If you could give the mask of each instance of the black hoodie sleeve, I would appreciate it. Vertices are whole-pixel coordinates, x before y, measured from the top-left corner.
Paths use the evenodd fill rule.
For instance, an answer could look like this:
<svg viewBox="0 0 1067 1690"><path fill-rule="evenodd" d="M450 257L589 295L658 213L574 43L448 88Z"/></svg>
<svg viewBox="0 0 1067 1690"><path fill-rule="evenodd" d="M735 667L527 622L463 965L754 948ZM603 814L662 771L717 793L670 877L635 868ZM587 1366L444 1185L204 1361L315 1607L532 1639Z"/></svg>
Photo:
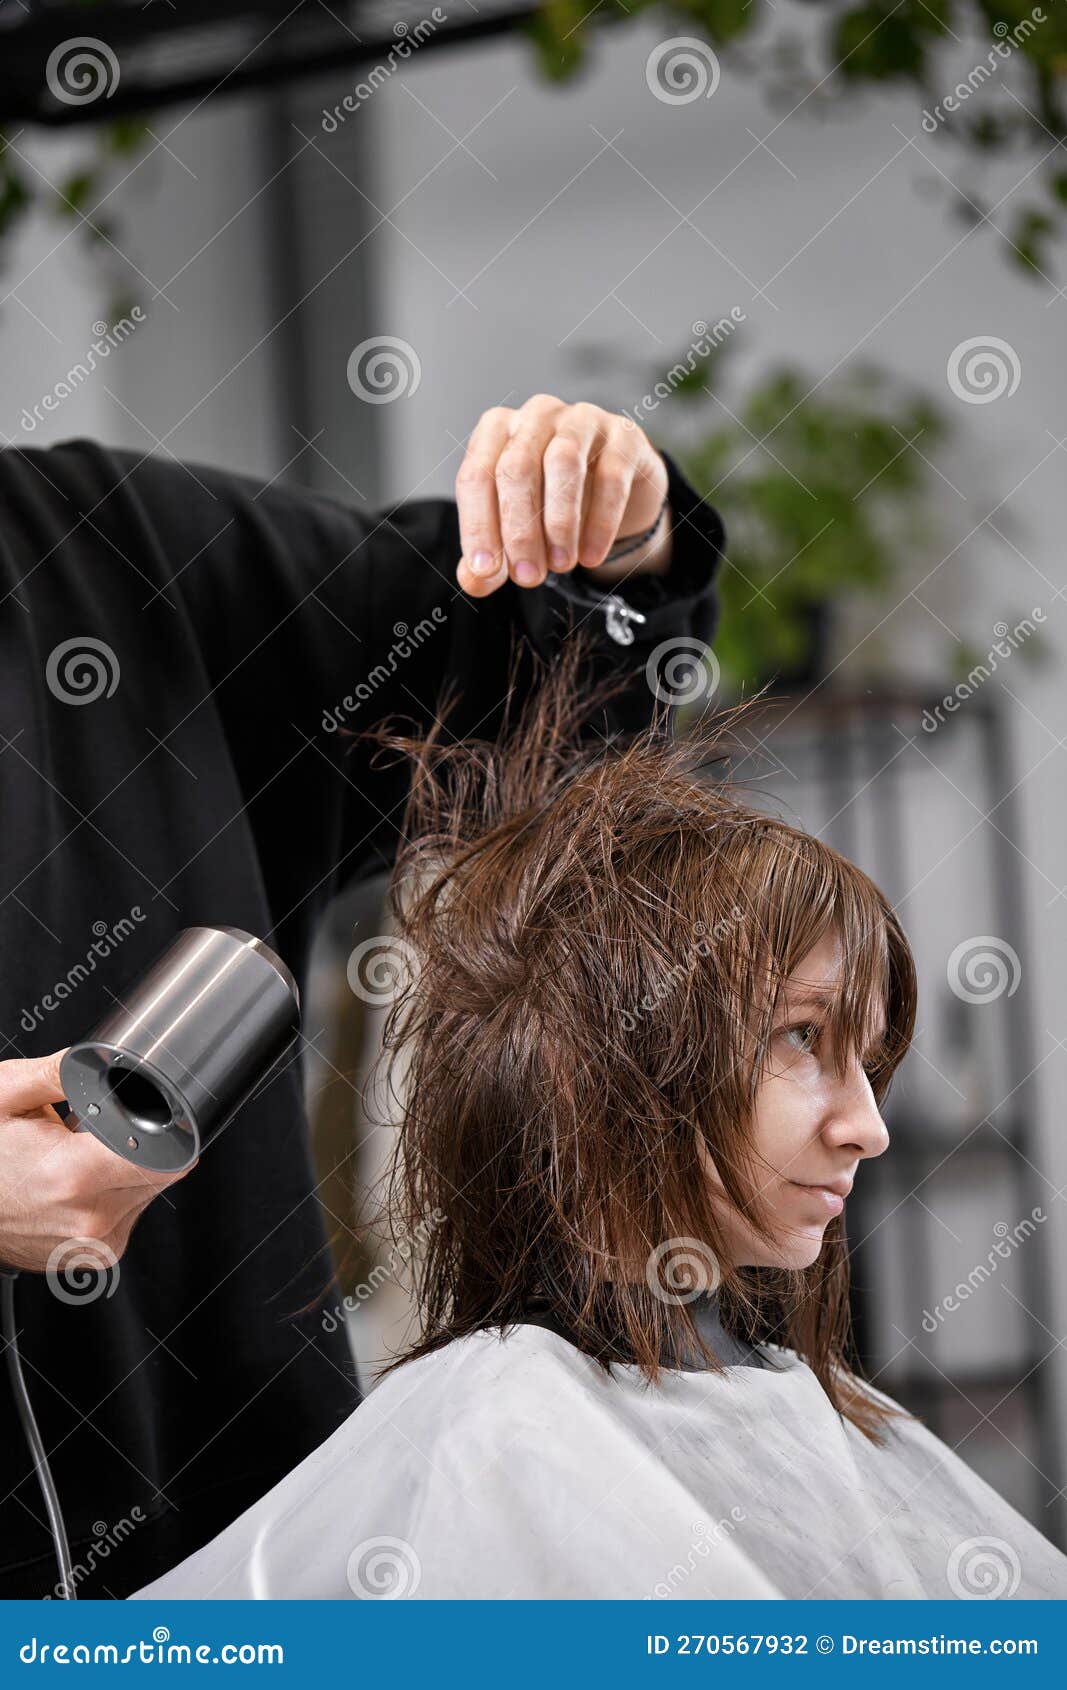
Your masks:
<svg viewBox="0 0 1067 1690"><path fill-rule="evenodd" d="M39 587L46 582L57 634L78 606L73 632L109 636L122 660L126 699L134 682L169 699L168 721L219 723L274 906L282 921L304 900L324 901L337 884L387 860L395 846L405 793L403 771L374 768L350 735L390 715L430 724L446 688L460 693L448 732L492 736L502 719L515 645L524 638L548 660L568 630L581 626L594 636L601 669L626 668L633 681L612 709L612 726L641 726L654 704L645 666L666 647L710 643L718 614L715 580L723 549L723 525L666 454L675 541L668 574L638 578L607 593L597 589L593 572L581 570L532 591L507 583L486 600L471 600L455 582L460 546L457 506L446 498L415 500L378 512L281 484L75 440L46 450L3 453L9 519L31 534L28 566Z"/></svg>

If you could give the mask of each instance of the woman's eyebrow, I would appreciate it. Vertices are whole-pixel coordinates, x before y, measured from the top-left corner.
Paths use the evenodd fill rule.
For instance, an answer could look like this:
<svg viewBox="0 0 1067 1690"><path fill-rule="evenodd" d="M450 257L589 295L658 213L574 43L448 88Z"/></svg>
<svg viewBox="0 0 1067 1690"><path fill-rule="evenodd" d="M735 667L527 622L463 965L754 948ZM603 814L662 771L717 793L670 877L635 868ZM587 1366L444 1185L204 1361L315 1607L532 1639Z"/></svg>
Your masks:
<svg viewBox="0 0 1067 1690"><path fill-rule="evenodd" d="M785 1013L787 1017L800 1013L806 1008L814 1007L824 1009L832 1005L838 995L836 988L813 986L786 988L787 1003ZM879 1051L888 1033L888 1026L883 1016L880 1027L872 1034L869 1050L865 1054L867 1060Z"/></svg>
<svg viewBox="0 0 1067 1690"><path fill-rule="evenodd" d="M808 1005L824 1008L833 1003L838 994L834 988L812 986L808 987L795 987L791 989L787 986L785 990L791 1012Z"/></svg>

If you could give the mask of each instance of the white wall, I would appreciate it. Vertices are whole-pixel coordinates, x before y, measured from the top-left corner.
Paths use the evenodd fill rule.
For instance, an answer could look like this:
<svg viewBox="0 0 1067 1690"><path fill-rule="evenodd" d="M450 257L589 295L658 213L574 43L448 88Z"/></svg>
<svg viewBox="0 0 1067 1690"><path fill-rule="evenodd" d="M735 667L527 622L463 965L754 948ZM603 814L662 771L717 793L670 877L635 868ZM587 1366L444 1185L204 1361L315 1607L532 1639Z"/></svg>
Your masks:
<svg viewBox="0 0 1067 1690"><path fill-rule="evenodd" d="M391 441L389 495L450 490L463 440L483 408L544 391L626 407L647 391L646 379L684 354L694 319L716 320L738 305L746 314L730 375L734 390L775 360L799 361L815 381L861 357L927 389L950 410L961 431L941 499L939 543L914 563L917 596L853 623L858 647L841 672L859 682L869 668L925 678L942 692L942 663L960 637L988 651L994 623L1042 608L1051 661L1040 671L1011 656L988 687L1004 686L1016 759L1022 854L1013 858L1026 910L1022 965L1033 1011L1036 1184L1047 1211L1054 1313L1043 1349L1053 1350L1067 1313L1067 1144L1062 1131L1065 927L1063 843L1067 826L1064 773L1064 621L1062 396L1067 365L1063 325L1067 299L1008 265L997 237L949 218L946 181L960 166L955 152L921 130L922 109L906 96L871 96L831 118L769 111L753 84L725 70L713 98L671 107L649 94L644 67L657 30L646 24L619 32L597 52L592 72L562 91L539 81L524 44L498 43L461 55L424 56L378 91L358 119L371 118L387 224L377 239L387 307L373 329L410 340L423 364L419 391L383 410ZM893 888L924 968L919 1026L944 997L946 953L958 939L987 932L988 913L976 896L978 858L994 839L989 823L970 837L979 789L937 756L921 812L908 820L917 845L909 885ZM960 341L983 334L1009 341L1022 365L1019 391L987 405L966 404L948 391L946 361ZM1003 1282L983 1288L984 1345L992 1361L1011 1322ZM1011 191L1034 161L1014 160L985 185L1005 219L1033 188ZM968 1266L987 1228L956 1228ZM953 1102L955 1079L925 1071L939 1102ZM1067 1349L1055 1355L1061 1404L1067 1400ZM650 419L650 433L670 438L665 409ZM595 378L583 374L589 352L608 356Z"/></svg>
<svg viewBox="0 0 1067 1690"><path fill-rule="evenodd" d="M83 433L135 449L166 451L252 473L272 473L279 465L280 424L276 412L273 322L265 247L262 136L255 104L219 104L217 108L161 113L151 123L157 139L141 159L118 172L125 179L93 216L109 223L115 247L88 251L84 233L35 213L9 248L1 296L11 294L0 312L0 348L5 374L0 426L18 444L45 445ZM111 302L122 285L132 290L145 318L29 432L21 421L24 407L37 405L89 352L96 322L112 323ZM94 152L90 131L57 137L27 131L17 144L35 166L42 191Z"/></svg>

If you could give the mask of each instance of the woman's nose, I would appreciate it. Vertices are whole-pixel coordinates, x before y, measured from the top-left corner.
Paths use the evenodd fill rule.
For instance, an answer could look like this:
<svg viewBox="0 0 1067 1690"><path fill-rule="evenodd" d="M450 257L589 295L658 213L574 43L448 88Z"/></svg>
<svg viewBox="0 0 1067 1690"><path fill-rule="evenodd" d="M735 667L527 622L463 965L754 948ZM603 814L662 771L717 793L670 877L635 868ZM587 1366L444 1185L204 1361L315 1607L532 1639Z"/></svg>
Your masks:
<svg viewBox="0 0 1067 1690"><path fill-rule="evenodd" d="M890 1136L877 1104L868 1076L862 1065L854 1059L838 1089L828 1131L835 1145L854 1146L857 1154L865 1158L878 1157L888 1148Z"/></svg>

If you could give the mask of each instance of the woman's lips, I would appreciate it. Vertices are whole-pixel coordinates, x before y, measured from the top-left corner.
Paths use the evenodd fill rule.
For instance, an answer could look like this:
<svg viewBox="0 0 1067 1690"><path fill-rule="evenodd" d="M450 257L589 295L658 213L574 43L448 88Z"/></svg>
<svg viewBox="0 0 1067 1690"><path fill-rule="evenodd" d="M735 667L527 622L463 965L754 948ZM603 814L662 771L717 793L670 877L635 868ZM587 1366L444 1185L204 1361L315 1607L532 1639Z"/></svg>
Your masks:
<svg viewBox="0 0 1067 1690"><path fill-rule="evenodd" d="M814 1200L824 1206L828 1216L834 1216L840 1214L844 1207L845 1200L843 1196L826 1186L812 1185L806 1185L799 1182L791 1182L799 1189L804 1191Z"/></svg>

